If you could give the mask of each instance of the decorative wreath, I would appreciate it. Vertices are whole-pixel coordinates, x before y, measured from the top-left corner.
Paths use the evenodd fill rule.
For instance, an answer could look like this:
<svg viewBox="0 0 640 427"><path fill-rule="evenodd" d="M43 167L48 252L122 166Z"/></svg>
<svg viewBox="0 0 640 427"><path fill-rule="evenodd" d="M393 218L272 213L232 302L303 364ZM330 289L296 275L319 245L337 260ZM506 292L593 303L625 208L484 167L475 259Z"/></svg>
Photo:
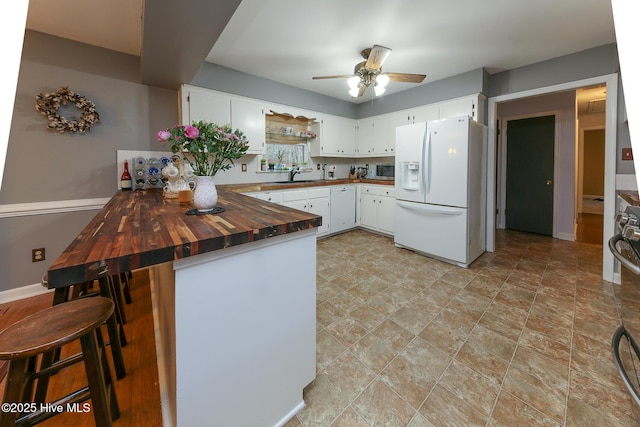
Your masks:
<svg viewBox="0 0 640 427"><path fill-rule="evenodd" d="M63 86L55 93L40 94L36 96L36 103L35 107L38 112L49 120L48 128L63 133L68 130L68 131L84 133L100 120L99 116L94 103L83 96L69 90L67 86ZM67 118L58 114L59 109L62 105L66 105L72 102L78 109L83 111L81 118L78 121L75 117Z"/></svg>

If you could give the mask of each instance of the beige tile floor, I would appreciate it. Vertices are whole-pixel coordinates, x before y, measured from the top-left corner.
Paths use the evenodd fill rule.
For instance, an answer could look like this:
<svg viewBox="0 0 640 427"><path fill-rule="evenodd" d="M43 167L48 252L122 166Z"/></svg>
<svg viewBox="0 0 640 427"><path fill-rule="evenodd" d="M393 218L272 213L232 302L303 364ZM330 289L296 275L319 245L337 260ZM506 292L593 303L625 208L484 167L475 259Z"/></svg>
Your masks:
<svg viewBox="0 0 640 427"><path fill-rule="evenodd" d="M304 426L492 426L636 426L631 403L610 356L610 339L619 322L613 295L614 285L601 280L601 246L575 243L510 231L497 232L497 251L485 254L466 270L394 247L393 239L359 230L318 241L317 262L317 377L304 391L306 407L287 423L287 427Z"/></svg>

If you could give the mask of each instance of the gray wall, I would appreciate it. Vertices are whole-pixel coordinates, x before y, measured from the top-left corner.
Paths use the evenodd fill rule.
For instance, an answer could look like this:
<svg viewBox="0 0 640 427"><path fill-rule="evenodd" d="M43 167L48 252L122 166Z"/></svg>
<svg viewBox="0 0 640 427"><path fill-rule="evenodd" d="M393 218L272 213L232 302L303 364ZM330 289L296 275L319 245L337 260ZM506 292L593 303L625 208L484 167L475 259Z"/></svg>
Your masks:
<svg viewBox="0 0 640 427"><path fill-rule="evenodd" d="M351 118L356 118L357 106L351 103L290 86L277 82L230 69L216 64L204 63L190 84L233 94L271 102L284 105L288 105L320 112Z"/></svg>
<svg viewBox="0 0 640 427"><path fill-rule="evenodd" d="M10 204L111 197L117 188L116 149L144 150L164 150L153 138L157 130L177 123L177 92L138 84L139 66L137 57L81 44L27 30L25 39L3 182L0 192L0 205ZM98 211L87 211L50 215L0 218L0 291L38 283L48 267ZM64 85L95 102L101 121L85 134L59 133L46 128L48 121L35 110L35 96L40 93L54 92ZM46 258L45 262L31 263L31 248L46 247Z"/></svg>
<svg viewBox="0 0 640 427"><path fill-rule="evenodd" d="M161 150L154 136L158 130L172 125L178 121L177 92L139 84L139 59L135 57L57 38L27 30L3 184L0 194L0 205L49 201L111 197L116 188L116 169L115 154L117 149ZM480 92L492 96L612 73L618 69L615 44L489 76L483 68L362 104L356 105L206 63L190 84L287 105L354 118L366 117ZM76 235L96 212L88 211L62 214L29 216L18 218L0 218L0 291L38 283L49 265ZM47 121L34 110L35 96L43 92L52 92L65 85L94 101L101 116L101 122L85 135L53 132L46 128ZM30 263L31 248L46 247L47 261L39 263ZM628 133L619 130L619 145L628 144Z"/></svg>

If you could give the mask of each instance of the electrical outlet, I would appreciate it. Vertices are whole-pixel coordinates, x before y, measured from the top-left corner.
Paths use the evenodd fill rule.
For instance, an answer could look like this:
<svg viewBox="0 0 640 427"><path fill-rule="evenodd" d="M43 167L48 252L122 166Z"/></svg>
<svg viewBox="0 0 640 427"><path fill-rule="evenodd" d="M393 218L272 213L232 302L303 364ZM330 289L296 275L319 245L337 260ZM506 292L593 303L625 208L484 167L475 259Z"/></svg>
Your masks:
<svg viewBox="0 0 640 427"><path fill-rule="evenodd" d="M46 260L45 259L45 248L35 248L37 249L32 249L32 262L37 262Z"/></svg>
<svg viewBox="0 0 640 427"><path fill-rule="evenodd" d="M633 156L632 149L630 148L623 148L622 151L622 160L633 160Z"/></svg>

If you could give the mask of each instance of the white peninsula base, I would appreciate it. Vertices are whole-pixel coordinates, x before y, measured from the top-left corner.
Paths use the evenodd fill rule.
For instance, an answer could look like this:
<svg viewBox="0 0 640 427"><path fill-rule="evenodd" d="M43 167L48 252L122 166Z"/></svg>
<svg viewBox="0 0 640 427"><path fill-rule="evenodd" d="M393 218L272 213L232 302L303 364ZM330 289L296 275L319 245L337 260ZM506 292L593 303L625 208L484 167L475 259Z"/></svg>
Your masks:
<svg viewBox="0 0 640 427"><path fill-rule="evenodd" d="M151 267L150 272L164 426L281 426L305 406L301 390L315 378L316 318L316 229L314 228L211 252Z"/></svg>

